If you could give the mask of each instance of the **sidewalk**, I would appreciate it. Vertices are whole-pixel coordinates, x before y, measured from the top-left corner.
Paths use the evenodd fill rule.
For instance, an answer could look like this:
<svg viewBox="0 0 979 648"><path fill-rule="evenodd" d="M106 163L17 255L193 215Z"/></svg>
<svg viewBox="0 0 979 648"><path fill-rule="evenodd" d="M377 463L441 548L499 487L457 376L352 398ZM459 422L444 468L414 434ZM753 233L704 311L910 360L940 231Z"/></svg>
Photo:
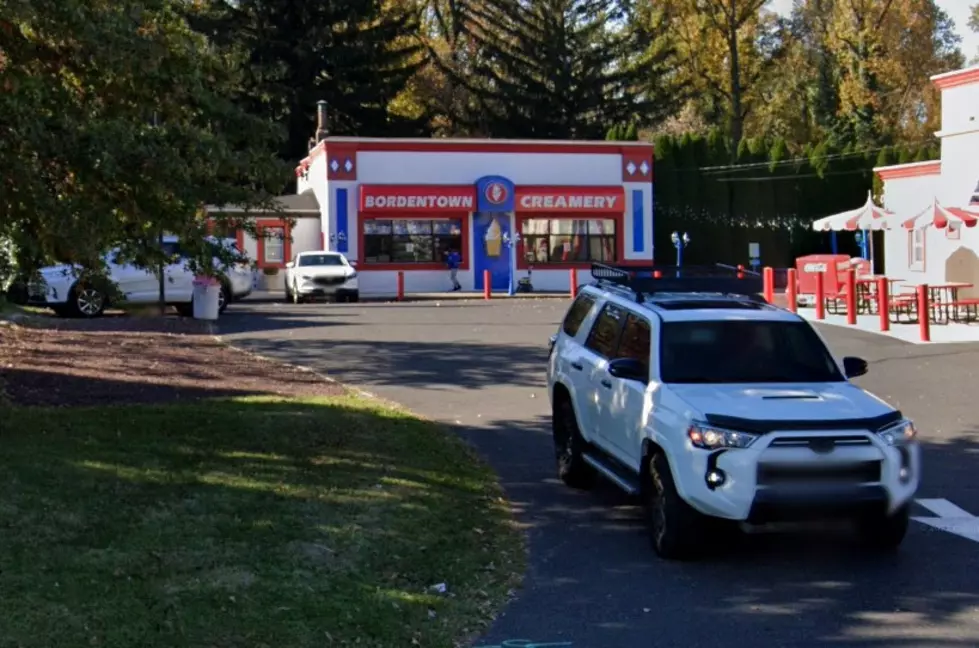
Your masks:
<svg viewBox="0 0 979 648"><path fill-rule="evenodd" d="M425 293L405 293L404 302L439 301L483 301L484 297L482 291L459 291L457 292ZM492 300L507 299L563 299L570 300L570 292L546 292L518 293L511 297L501 290L492 294ZM280 302L285 302L284 291L254 291L241 301L246 302L259 303ZM360 292L360 302L381 302L388 303L397 301L395 293L380 293L374 294Z"/></svg>

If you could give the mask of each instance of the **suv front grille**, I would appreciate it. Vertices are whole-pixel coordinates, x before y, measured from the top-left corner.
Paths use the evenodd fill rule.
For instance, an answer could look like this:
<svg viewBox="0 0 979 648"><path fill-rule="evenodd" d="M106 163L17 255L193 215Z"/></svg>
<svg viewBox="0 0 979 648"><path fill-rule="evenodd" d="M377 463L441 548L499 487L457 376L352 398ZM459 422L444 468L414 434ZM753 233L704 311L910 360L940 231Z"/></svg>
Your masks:
<svg viewBox="0 0 979 648"><path fill-rule="evenodd" d="M880 483L882 470L881 460L839 463L826 465L809 463L796 465L776 464L762 464L758 466L757 477L757 485L762 486L820 484L840 483L845 484Z"/></svg>
<svg viewBox="0 0 979 648"><path fill-rule="evenodd" d="M344 277L318 277L313 280L314 284L321 286L330 286L339 285L344 283L345 279Z"/></svg>
<svg viewBox="0 0 979 648"><path fill-rule="evenodd" d="M834 447L843 446L847 447L860 446L868 446L872 445L870 439L864 435L847 435L845 436L801 436L781 437L772 441L769 447L806 447L815 444L823 445L825 444Z"/></svg>

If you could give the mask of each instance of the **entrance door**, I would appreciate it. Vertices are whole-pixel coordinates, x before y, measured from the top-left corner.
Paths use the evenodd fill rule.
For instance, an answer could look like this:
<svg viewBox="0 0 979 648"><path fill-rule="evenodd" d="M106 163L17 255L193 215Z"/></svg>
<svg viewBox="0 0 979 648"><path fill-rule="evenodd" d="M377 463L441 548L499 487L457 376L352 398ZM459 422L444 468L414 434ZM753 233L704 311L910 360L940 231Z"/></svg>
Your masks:
<svg viewBox="0 0 979 648"><path fill-rule="evenodd" d="M511 236L512 228L512 212L477 212L473 218L473 253L474 287L478 290L484 290L484 271L488 270L491 274L491 284L494 291L507 290L509 286L511 257L511 251L503 238Z"/></svg>

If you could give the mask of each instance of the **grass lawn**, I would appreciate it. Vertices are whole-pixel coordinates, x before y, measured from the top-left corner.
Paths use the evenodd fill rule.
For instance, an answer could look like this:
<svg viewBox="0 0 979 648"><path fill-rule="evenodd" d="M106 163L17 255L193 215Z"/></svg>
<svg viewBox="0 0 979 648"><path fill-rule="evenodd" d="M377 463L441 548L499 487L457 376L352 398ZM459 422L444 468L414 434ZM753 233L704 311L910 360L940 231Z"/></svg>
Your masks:
<svg viewBox="0 0 979 648"><path fill-rule="evenodd" d="M288 648L341 646L450 647L478 632L499 608L522 573L524 553L493 474L460 441L433 424L360 397L338 396L304 400L258 397L175 405L53 409L0 407L0 646L25 648L136 647ZM444 582L446 594L432 589Z"/></svg>

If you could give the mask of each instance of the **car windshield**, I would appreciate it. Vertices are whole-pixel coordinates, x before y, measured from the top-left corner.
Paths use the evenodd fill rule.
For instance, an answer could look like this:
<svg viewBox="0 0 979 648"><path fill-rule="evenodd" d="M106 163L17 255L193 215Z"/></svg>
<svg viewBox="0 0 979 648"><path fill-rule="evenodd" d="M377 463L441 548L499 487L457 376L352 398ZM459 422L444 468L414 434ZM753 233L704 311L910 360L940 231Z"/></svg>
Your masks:
<svg viewBox="0 0 979 648"><path fill-rule="evenodd" d="M298 266L341 266L345 265L342 258L338 255L328 254L304 254L299 257L298 262Z"/></svg>
<svg viewBox="0 0 979 648"><path fill-rule="evenodd" d="M844 378L825 344L808 323L758 320L670 321L662 325L660 357L661 378L664 383L752 383L841 382Z"/></svg>

